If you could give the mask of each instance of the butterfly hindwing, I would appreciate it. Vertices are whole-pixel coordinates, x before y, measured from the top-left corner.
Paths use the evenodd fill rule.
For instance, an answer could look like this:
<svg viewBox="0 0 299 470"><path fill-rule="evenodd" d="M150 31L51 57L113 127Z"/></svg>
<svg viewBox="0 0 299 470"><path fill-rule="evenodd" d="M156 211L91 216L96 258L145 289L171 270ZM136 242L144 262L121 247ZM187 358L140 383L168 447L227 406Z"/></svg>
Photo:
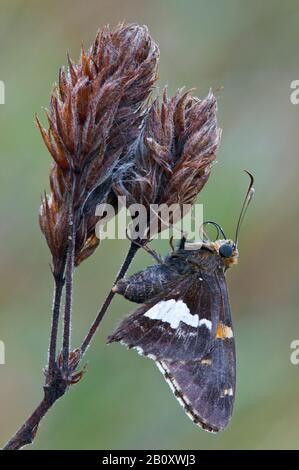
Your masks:
<svg viewBox="0 0 299 470"><path fill-rule="evenodd" d="M233 408L235 388L235 357L234 344L231 342L217 341L213 350L207 357L200 361L178 362L158 361L157 364L164 375L174 394L179 401L183 406L188 416L197 424L203 428L211 432L217 432L224 429L227 425L231 417Z"/></svg>

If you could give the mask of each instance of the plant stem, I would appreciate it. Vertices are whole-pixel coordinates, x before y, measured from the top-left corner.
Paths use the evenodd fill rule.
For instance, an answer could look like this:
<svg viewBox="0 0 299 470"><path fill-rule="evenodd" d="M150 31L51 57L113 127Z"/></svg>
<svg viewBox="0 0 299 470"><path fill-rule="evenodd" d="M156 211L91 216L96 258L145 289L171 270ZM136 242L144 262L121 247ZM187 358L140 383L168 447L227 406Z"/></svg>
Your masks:
<svg viewBox="0 0 299 470"><path fill-rule="evenodd" d="M65 394L69 386L68 380L63 369L63 374L56 365L56 358L53 354L54 348L56 352L57 333L55 337L56 322L59 318L59 309L56 305L60 305L61 293L58 291L63 289L63 282L61 287L59 283L59 289L56 288L54 300L55 320L53 315L51 343L52 348L51 357L53 361L53 369L52 380L44 386L44 397L30 416L3 448L3 450L18 450L27 445L32 443L34 439L39 425L42 419L58 399ZM69 341L71 317L72 291L73 280L74 258L75 244L73 223L71 234L66 264L66 303L64 323L63 353L67 359L66 365L68 370L68 355L65 355L69 349ZM81 346L81 359L89 346L115 294L111 289ZM140 246L132 242L126 257L116 278L115 283L125 275ZM53 322L54 324L54 334L53 331Z"/></svg>
<svg viewBox="0 0 299 470"><path fill-rule="evenodd" d="M81 359L85 353L87 349L90 345L93 338L96 333L101 322L110 304L114 297L115 293L112 289L110 291L104 302L101 307L94 321L91 326L89 331L84 340L80 348L81 354ZM137 252L140 247L137 243L131 242L131 244L125 259L117 275L115 280L114 285L125 275Z"/></svg>
<svg viewBox="0 0 299 470"><path fill-rule="evenodd" d="M73 284L74 261L75 251L75 224L73 216L73 197L72 195L70 204L69 225L68 248L66 264L65 283L66 283L65 294L64 324L63 335L62 358L62 372L65 378L68 376L69 368L69 360L70 346L71 332L72 310Z"/></svg>
<svg viewBox="0 0 299 470"><path fill-rule="evenodd" d="M42 419L57 400L66 392L68 385L59 372L58 372L50 385L44 387L44 396L42 400L30 416L15 434L7 443L3 448L3 450L18 450L27 445L32 443L35 437L39 425Z"/></svg>
<svg viewBox="0 0 299 470"><path fill-rule="evenodd" d="M58 275L54 275L54 294L52 314L52 321L50 338L49 353L48 358L47 376L46 378L48 384L53 380L55 372L56 364L56 357L57 341L60 310L61 301L64 284L64 280L63 276L64 270L63 266L62 272Z"/></svg>

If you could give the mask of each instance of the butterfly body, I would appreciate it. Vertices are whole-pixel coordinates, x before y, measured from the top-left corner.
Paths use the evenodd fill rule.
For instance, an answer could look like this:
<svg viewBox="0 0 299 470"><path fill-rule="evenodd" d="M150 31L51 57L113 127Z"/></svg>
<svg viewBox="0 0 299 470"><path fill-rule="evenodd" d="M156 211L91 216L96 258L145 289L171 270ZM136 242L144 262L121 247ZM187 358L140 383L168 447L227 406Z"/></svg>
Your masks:
<svg viewBox="0 0 299 470"><path fill-rule="evenodd" d="M142 355L154 360L189 417L202 428L211 432L218 432L226 427L232 414L235 391L235 349L230 309L225 276L225 270L236 262L238 253L232 241L219 240L215 242L204 242L198 249L197 245L181 243L181 247L165 258L161 264L151 266L116 284L114 290L128 299L142 305L124 320L112 335L108 338L108 342L120 342L129 348L135 348Z"/></svg>

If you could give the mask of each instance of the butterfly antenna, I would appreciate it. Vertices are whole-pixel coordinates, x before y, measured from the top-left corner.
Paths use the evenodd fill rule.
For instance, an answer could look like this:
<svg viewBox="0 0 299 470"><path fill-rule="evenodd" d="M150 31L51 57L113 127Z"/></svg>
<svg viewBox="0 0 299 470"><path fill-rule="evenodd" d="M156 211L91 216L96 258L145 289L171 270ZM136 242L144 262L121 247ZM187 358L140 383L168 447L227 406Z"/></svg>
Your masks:
<svg viewBox="0 0 299 470"><path fill-rule="evenodd" d="M237 248L238 244L239 234L240 230L245 214L250 203L254 195L255 191L254 186L253 188L254 182L254 178L252 174L246 170L244 170L248 175L250 179L250 181L248 189L242 206L237 225L234 244L234 247Z"/></svg>
<svg viewBox="0 0 299 470"><path fill-rule="evenodd" d="M217 230L216 241L218 238L220 232L226 241L227 238L221 226L217 223L213 221L205 221L202 225L200 231L201 229L206 237L206 231L204 229L206 225L213 225L216 229Z"/></svg>

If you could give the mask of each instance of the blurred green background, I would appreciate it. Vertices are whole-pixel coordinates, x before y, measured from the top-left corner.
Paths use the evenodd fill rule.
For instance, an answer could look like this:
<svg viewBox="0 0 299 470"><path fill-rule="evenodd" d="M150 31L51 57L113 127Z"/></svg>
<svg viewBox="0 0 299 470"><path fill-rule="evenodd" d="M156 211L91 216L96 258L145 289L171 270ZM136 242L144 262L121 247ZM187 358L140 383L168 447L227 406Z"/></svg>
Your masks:
<svg viewBox="0 0 299 470"><path fill-rule="evenodd" d="M235 411L229 429L216 436L201 431L185 416L153 362L117 345L106 347L105 340L116 324L133 306L117 297L87 357L88 370L83 381L56 405L43 422L32 449L256 449L299 448L299 367L290 363L290 342L299 338L298 292L298 214L299 152L298 147L299 107L290 104L290 82L299 78L298 24L299 20L299 2L290 0L243 1L239 0L151 0L88 0L41 1L33 0L2 0L0 20L0 79L6 84L6 104L0 106L0 238L0 304L0 338L6 345L6 365L0 365L0 442L4 444L41 398L42 369L46 361L52 290L48 250L38 228L37 216L41 192L48 187L49 156L34 125L34 112L42 113L42 107L48 105L50 92L60 66L66 63L66 50L77 60L82 40L87 47L93 39L98 28L107 23L114 25L121 20L147 24L161 51L159 87L168 82L170 92L181 86L196 87L198 96L205 97L210 87L224 89L219 92L219 119L223 135L218 161L200 199L204 204L205 219L217 220L232 236L247 182L243 169L250 169L256 175L256 198L247 215L240 241L240 263L228 276L237 342L238 382ZM127 241L105 241L95 255L82 265L76 274L73 335L75 346L81 340L111 284L128 245ZM147 254L140 252L131 270L135 271L151 262ZM168 251L167 241L159 241L154 245L162 254Z"/></svg>

